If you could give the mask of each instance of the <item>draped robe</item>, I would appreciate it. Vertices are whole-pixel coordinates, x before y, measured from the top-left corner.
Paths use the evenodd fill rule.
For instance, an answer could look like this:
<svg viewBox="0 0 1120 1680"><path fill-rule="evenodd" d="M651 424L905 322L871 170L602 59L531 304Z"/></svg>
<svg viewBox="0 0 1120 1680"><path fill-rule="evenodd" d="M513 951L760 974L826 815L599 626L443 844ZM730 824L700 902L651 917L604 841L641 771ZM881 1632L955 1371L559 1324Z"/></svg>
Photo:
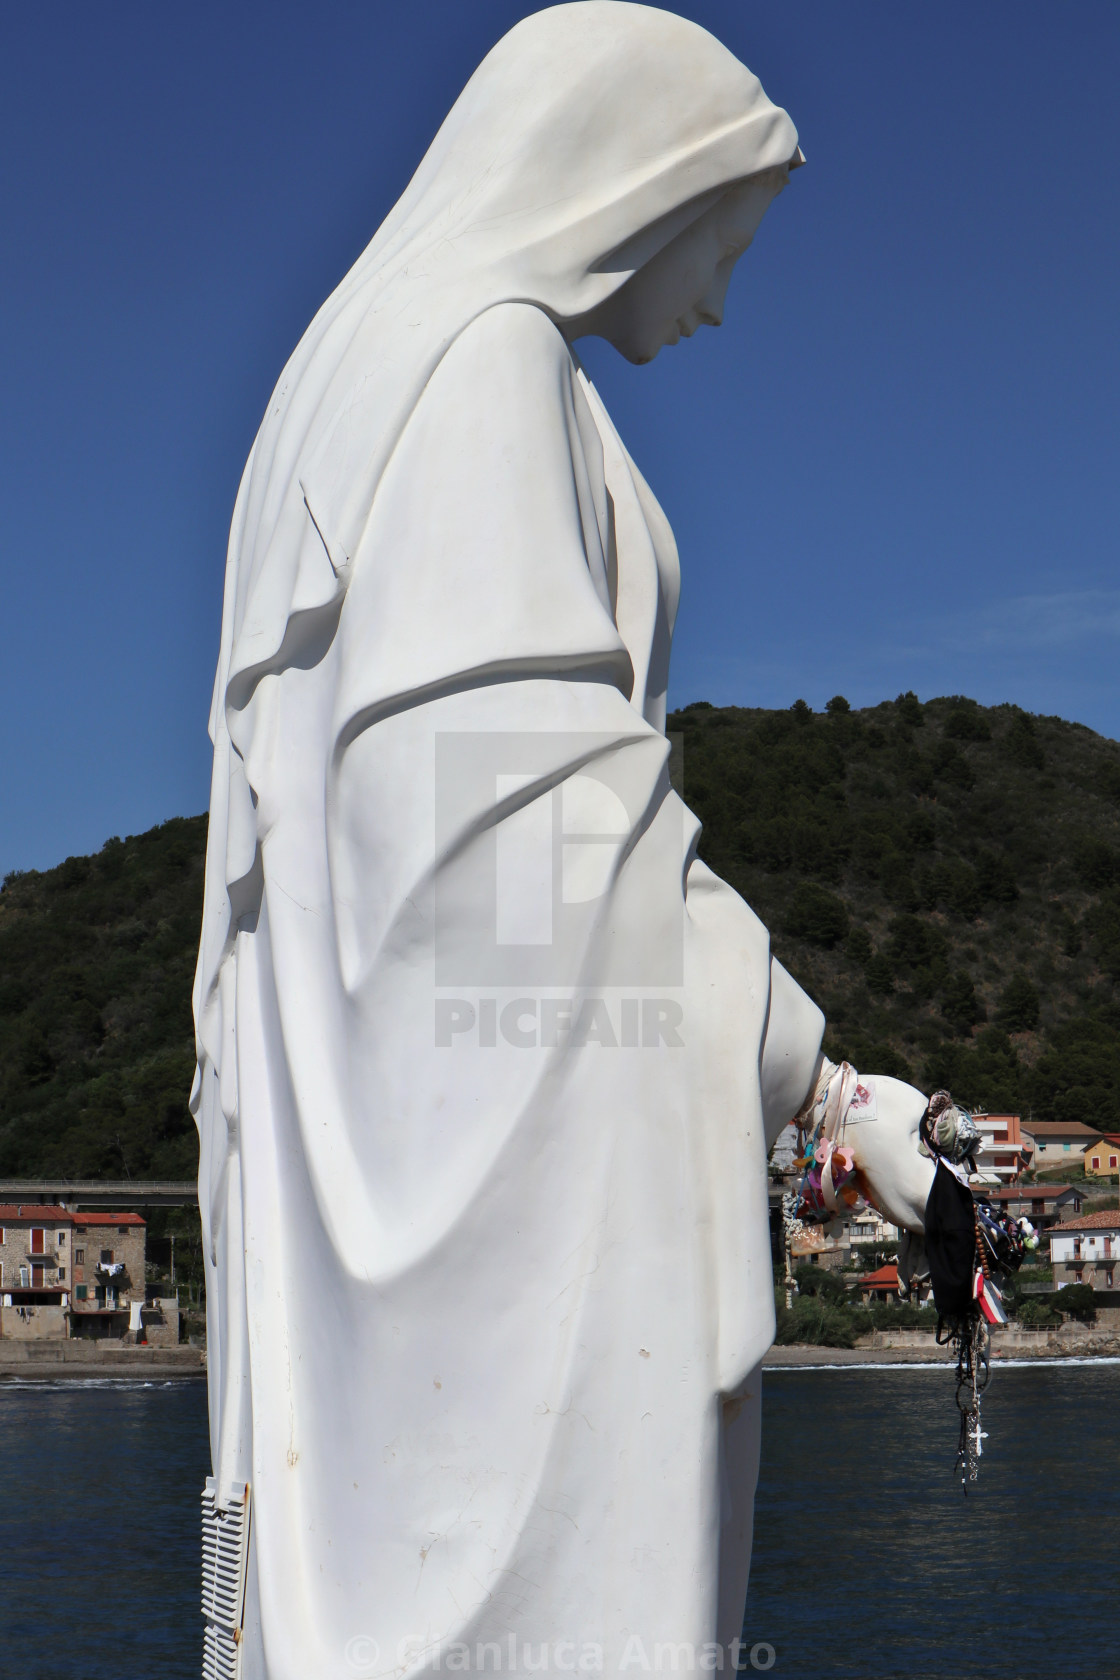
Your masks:
<svg viewBox="0 0 1120 1680"><path fill-rule="evenodd" d="M198 986L200 1197L206 1239L212 1447L219 1495L238 1479L252 1485L253 1522L242 1656L247 1679L291 1680L431 1670L455 1647L520 1672L547 1646L554 1666L633 1666L635 1650L732 1640L743 1614L757 1452L758 1363L774 1332L765 1151L810 1088L823 1018L774 961L759 919L695 857L697 824L668 782L665 700L679 570L671 529L549 313L537 303L498 298L447 332L379 450L363 445L360 392L329 447L287 461L265 423L233 516L222 653L212 716L215 770ZM494 964L486 891L501 838L516 864L525 815L557 794L586 808L587 784L609 788L628 816L557 973L535 986ZM633 1000L640 1032L547 1033L484 1035L481 1013L528 991L542 1021L547 998ZM253 590L279 540L296 561L289 604L274 630L254 605ZM532 741L528 767L503 782L457 773L474 751L515 739ZM468 998L477 1028L440 1036L439 1004ZM298 354L275 399L278 415L302 372Z"/></svg>

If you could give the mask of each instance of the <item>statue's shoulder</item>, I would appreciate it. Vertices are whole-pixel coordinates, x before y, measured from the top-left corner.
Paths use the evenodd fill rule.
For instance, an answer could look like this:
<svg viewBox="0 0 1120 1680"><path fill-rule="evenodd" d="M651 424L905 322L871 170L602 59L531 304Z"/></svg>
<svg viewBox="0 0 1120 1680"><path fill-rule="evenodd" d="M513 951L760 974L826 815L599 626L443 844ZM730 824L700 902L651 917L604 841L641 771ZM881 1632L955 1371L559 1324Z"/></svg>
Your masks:
<svg viewBox="0 0 1120 1680"><path fill-rule="evenodd" d="M537 305L522 301L504 301L490 306L474 317L460 332L444 357L458 361L471 357L488 363L496 369L506 367L528 370L561 369L574 374L574 364L568 344L551 318Z"/></svg>

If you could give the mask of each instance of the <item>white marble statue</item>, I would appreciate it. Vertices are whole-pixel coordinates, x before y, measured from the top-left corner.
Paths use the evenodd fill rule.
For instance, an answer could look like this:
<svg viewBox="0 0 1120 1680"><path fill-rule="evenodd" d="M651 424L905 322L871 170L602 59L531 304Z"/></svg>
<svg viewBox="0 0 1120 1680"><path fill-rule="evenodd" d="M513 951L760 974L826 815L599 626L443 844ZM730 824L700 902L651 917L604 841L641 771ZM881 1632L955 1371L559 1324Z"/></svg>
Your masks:
<svg viewBox="0 0 1120 1680"><path fill-rule="evenodd" d="M667 12L610 0L539 11L500 40L464 89L399 202L310 325L279 380L247 464L233 518L211 732L215 751L203 933L196 988L200 1197L206 1242L214 1510L251 1510L245 1574L214 1612L208 1671L266 1680L338 1680L451 1670L618 1672L660 1665L659 1646L690 1670L731 1665L743 1615L758 1445L758 1364L774 1333L765 1151L815 1086L823 1017L770 956L766 931L742 900L695 858L696 823L668 785L664 703L679 570L671 529L570 348L581 333L601 333L638 364L720 316L729 275L800 155L794 126L745 67L702 29ZM930 1171L911 1145L923 1099L880 1081L880 1149L904 1151L910 1180L885 1211L917 1227Z"/></svg>

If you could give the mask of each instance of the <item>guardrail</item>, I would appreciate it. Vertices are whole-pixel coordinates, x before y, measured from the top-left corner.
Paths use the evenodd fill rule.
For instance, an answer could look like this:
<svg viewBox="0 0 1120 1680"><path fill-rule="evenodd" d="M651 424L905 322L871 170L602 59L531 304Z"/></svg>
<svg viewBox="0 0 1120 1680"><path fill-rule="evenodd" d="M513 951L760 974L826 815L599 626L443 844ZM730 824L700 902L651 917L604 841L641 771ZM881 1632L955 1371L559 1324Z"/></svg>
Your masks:
<svg viewBox="0 0 1120 1680"><path fill-rule="evenodd" d="M10 1204L48 1203L74 1209L124 1211L129 1209L197 1205L197 1185L195 1181L83 1180L57 1178L38 1180L0 1180L0 1202Z"/></svg>

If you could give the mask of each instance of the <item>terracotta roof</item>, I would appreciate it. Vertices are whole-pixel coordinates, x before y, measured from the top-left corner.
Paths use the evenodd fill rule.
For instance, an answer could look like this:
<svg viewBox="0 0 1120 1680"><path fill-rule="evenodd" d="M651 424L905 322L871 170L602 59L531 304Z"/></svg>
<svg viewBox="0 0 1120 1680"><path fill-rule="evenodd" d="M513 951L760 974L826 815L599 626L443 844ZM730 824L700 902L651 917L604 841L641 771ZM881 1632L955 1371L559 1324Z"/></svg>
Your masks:
<svg viewBox="0 0 1120 1680"><path fill-rule="evenodd" d="M1099 1141L1104 1142L1116 1147L1120 1147L1120 1133L1111 1133L1103 1132L1097 1134Z"/></svg>
<svg viewBox="0 0 1120 1680"><path fill-rule="evenodd" d="M886 1263L875 1271L860 1278L859 1287L871 1286L875 1287L888 1286L892 1288L897 1288L898 1282L898 1272L896 1263Z"/></svg>
<svg viewBox="0 0 1120 1680"><path fill-rule="evenodd" d="M22 1203L21 1204L0 1205L0 1225L27 1222L33 1224L48 1224L71 1223L74 1217L71 1211L65 1208L49 1204Z"/></svg>
<svg viewBox="0 0 1120 1680"><path fill-rule="evenodd" d="M1097 1129L1080 1122L1028 1122L1024 1129L1030 1134L1045 1140L1064 1137L1082 1137L1093 1138L1100 1135Z"/></svg>
<svg viewBox="0 0 1120 1680"><path fill-rule="evenodd" d="M86 1226L96 1226L145 1225L146 1221L134 1212L75 1212L72 1216L75 1225Z"/></svg>
<svg viewBox="0 0 1120 1680"><path fill-rule="evenodd" d="M1120 1231L1120 1208L1100 1211L1079 1217L1074 1220L1062 1224L1048 1234L1052 1237L1073 1234L1086 1230L1114 1229Z"/></svg>

